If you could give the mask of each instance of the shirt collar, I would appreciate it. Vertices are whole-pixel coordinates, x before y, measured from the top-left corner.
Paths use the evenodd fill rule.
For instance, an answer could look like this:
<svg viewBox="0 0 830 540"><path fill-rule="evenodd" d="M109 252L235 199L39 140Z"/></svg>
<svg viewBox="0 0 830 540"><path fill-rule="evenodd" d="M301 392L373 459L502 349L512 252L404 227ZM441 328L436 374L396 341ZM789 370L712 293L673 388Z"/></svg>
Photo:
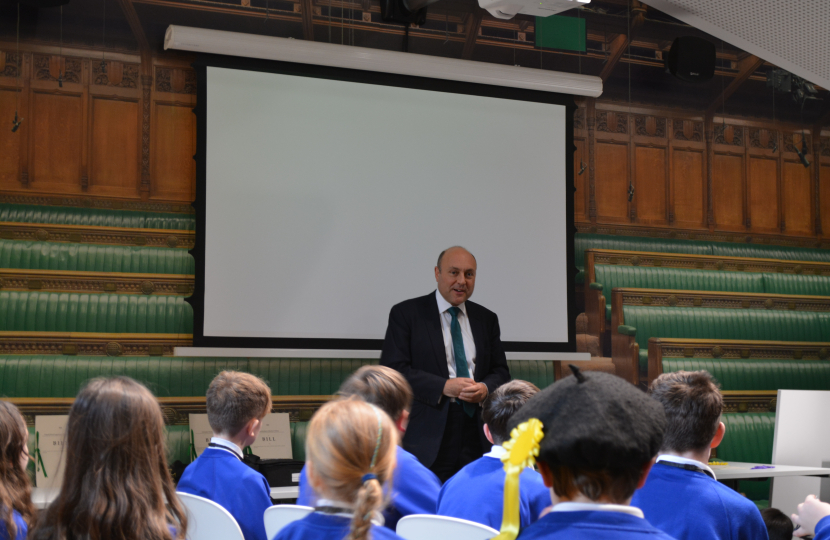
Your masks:
<svg viewBox="0 0 830 540"><path fill-rule="evenodd" d="M439 314L442 314L448 310L452 306L440 293L436 288L436 296L439 312ZM457 306L465 316L467 315L466 310L466 301Z"/></svg>
<svg viewBox="0 0 830 540"><path fill-rule="evenodd" d="M325 499L318 499L314 508L326 508L326 514L352 519L353 517L355 509L353 504L340 501ZM384 516L378 511L374 511L370 520L375 526L382 527L385 522ZM343 511L333 511L337 509L342 510Z"/></svg>
<svg viewBox="0 0 830 540"><path fill-rule="evenodd" d="M486 453L483 457L490 457L495 458L500 460L506 453L507 455L507 450L503 446L499 445L493 445L490 452Z"/></svg>
<svg viewBox="0 0 830 540"><path fill-rule="evenodd" d="M644 518L643 512L638 508L632 506L624 505L597 503L571 502L562 502L553 506L552 512L592 511L615 512L628 514L640 518Z"/></svg>
<svg viewBox="0 0 830 540"><path fill-rule="evenodd" d="M221 447L220 450L226 450L232 453L241 460L243 459L243 453L241 448L234 443L225 439L215 436L210 439L210 443L216 446Z"/></svg>
<svg viewBox="0 0 830 540"><path fill-rule="evenodd" d="M664 454L658 456L657 462L665 461L675 463L686 465L690 465L698 468L711 474L713 479L717 480L715 473L708 465L699 461L672 455Z"/></svg>

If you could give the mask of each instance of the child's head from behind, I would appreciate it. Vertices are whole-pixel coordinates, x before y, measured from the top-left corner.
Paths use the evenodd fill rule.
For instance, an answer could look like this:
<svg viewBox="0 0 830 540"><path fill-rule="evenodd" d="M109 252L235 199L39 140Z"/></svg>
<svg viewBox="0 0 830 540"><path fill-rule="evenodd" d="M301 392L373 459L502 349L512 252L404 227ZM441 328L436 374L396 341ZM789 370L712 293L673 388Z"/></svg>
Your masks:
<svg viewBox="0 0 830 540"><path fill-rule="evenodd" d="M187 527L183 510L175 495L175 489L167 466L164 421L159 403L148 389L129 377L93 378L79 392L69 412L63 457L65 471L58 498L41 517L33 538L74 538L171 539L170 527L171 523L182 536Z"/></svg>
<svg viewBox="0 0 830 540"><path fill-rule="evenodd" d="M399 427L403 431L405 427L412 401L413 395L410 385L398 371L384 366L374 365L368 365L360 368L343 382L338 391L338 395L342 397L349 397L354 396L366 402L376 406L386 413Z"/></svg>
<svg viewBox="0 0 830 540"><path fill-rule="evenodd" d="M243 431L255 431L254 438L262 426L260 422L272 408L271 391L267 384L257 376L248 373L233 371L221 371L212 381L207 391L206 398L206 404L209 423L215 435L229 439L233 439Z"/></svg>
<svg viewBox="0 0 830 540"><path fill-rule="evenodd" d="M361 400L349 398L337 400L326 404L317 411L310 422L306 438L306 453L308 478L313 488L321 497L355 506L351 538L357 540L365 538L370 526L370 516L384 505L382 486L390 482L396 463L396 450L398 439L398 432L388 415L378 408Z"/></svg>
<svg viewBox="0 0 830 540"><path fill-rule="evenodd" d="M703 451L708 450L716 437L718 443L724 434L720 430L720 419L723 409L723 400L718 388L709 373L705 371L679 371L660 375L649 386L649 394L662 405L666 414L667 424L662 447L663 451L681 453L692 451Z"/></svg>
<svg viewBox="0 0 830 540"><path fill-rule="evenodd" d="M538 387L526 381L520 380L513 380L499 387L485 399L482 405L482 418L492 439L493 444L500 445L509 438L510 432L508 428L508 423L511 417L532 397L539 392Z"/></svg>
<svg viewBox="0 0 830 540"><path fill-rule="evenodd" d="M777 508L766 508L760 512L768 531L769 540L790 540L793 536L793 523L791 519Z"/></svg>
<svg viewBox="0 0 830 540"><path fill-rule="evenodd" d="M589 501L622 504L627 504L637 487L643 484L662 441L665 417L661 406L633 385L618 377L600 372L581 373L577 371L574 377L566 377L536 394L509 420L508 427L513 428L534 417L541 422L544 435L537 460L546 485L551 488L553 503L569 501Z"/></svg>
<svg viewBox="0 0 830 540"><path fill-rule="evenodd" d="M28 451L27 447L28 433L24 419L13 404L0 400L0 524L4 524L11 538L15 538L16 530L12 516L12 510L18 511L27 523L32 523L35 516L35 509L31 502L31 485L25 469L28 461Z"/></svg>

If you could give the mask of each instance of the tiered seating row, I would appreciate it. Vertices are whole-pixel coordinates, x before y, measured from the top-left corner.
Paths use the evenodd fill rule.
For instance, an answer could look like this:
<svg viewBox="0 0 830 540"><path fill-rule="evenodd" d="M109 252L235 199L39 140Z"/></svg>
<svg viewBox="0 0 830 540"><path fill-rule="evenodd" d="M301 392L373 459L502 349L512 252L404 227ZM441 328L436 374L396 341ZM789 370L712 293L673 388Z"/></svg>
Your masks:
<svg viewBox="0 0 830 540"><path fill-rule="evenodd" d="M195 219L193 215L172 213L73 207L48 206L20 204L6 204L0 203L0 222L34 223L68 225L160 229L195 230Z"/></svg>

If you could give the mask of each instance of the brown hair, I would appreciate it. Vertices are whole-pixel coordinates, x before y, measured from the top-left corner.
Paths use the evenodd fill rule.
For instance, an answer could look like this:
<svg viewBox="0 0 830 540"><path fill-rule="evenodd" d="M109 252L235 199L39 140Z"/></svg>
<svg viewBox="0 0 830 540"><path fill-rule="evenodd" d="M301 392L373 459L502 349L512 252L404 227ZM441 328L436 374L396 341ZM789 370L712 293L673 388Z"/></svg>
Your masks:
<svg viewBox="0 0 830 540"><path fill-rule="evenodd" d="M206 404L209 423L213 431L217 434L235 435L251 420L256 418L261 419L272 409L271 389L261 378L251 374L235 371L222 371L211 382L206 395Z"/></svg>
<svg viewBox="0 0 830 540"><path fill-rule="evenodd" d="M338 391L338 395L344 397L355 396L381 409L395 422L405 410L409 410L411 406L413 395L410 385L398 371L384 366L374 365L368 365L360 368L343 382Z"/></svg>
<svg viewBox="0 0 830 540"><path fill-rule="evenodd" d="M382 486L391 480L396 462L397 430L389 417L378 408L357 399L344 399L327 403L316 412L309 425L306 440L306 456L311 465L312 474L325 485L325 491L338 501L355 501L355 510L350 529L349 540L364 540L369 538L372 514L385 505ZM376 478L363 481L363 476L369 473L375 474Z"/></svg>
<svg viewBox="0 0 830 540"><path fill-rule="evenodd" d="M662 450L675 452L698 451L708 448L717 430L723 409L723 400L717 385L708 372L702 370L693 372L683 371L662 374L651 383L649 390L650 395L663 405L666 415L667 423L662 446Z"/></svg>
<svg viewBox="0 0 830 540"><path fill-rule="evenodd" d="M790 518L777 508L766 508L760 511L768 532L769 540L790 540L793 536L793 523Z"/></svg>
<svg viewBox="0 0 830 540"><path fill-rule="evenodd" d="M27 447L28 432L24 419L14 405L5 401L0 401L0 523L4 524L9 538L14 539L17 533L17 529L13 519L13 510L17 511L28 525L32 524L36 516L36 510L31 501L32 488L28 475L24 469L20 467L20 459Z"/></svg>
<svg viewBox="0 0 830 540"><path fill-rule="evenodd" d="M550 467L553 482L552 488L557 497L573 499L579 492L595 502L604 496L614 503L623 504L631 498L635 491L639 482L642 471L641 467L629 467L619 470L587 470L561 465Z"/></svg>
<svg viewBox="0 0 830 540"><path fill-rule="evenodd" d="M28 538L39 540L70 540L80 538L91 540L168 540L185 537L187 522L184 510L176 495L166 460L165 429L161 408L151 392L141 384L127 377L93 378L78 394L69 412L64 449L65 471L60 491L55 501L40 516Z"/></svg>
<svg viewBox="0 0 830 540"><path fill-rule="evenodd" d="M482 420L487 425L495 444L501 444L509 438L508 422L515 412L519 410L529 398L539 392L539 388L529 382L521 380L513 380L499 387L485 399L482 405Z"/></svg>

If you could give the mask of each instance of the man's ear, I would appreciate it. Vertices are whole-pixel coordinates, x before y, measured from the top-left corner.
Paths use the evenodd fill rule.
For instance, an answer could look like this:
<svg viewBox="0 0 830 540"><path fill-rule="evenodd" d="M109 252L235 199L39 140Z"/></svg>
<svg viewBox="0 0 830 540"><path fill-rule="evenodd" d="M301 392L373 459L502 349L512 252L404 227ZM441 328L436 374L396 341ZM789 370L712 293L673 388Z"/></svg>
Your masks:
<svg viewBox="0 0 830 540"><path fill-rule="evenodd" d="M440 271L439 267L437 266L435 266L434 270L436 282L438 282Z"/></svg>
<svg viewBox="0 0 830 540"><path fill-rule="evenodd" d="M410 413L408 410L404 409L400 415L395 422L396 426L401 433L405 433L408 425Z"/></svg>
<svg viewBox="0 0 830 540"><path fill-rule="evenodd" d="M644 465L641 470L641 475L637 485L637 489L641 489L645 484L649 473L653 466L656 462L657 456L654 456L651 460Z"/></svg>
<svg viewBox="0 0 830 540"><path fill-rule="evenodd" d="M496 444L495 443L488 425L485 423L483 426L483 431L487 440L492 444Z"/></svg>
<svg viewBox="0 0 830 540"><path fill-rule="evenodd" d="M718 426L714 437L710 444L710 448L714 448L718 447L721 443L724 437L725 433L725 424L721 421Z"/></svg>
<svg viewBox="0 0 830 540"><path fill-rule="evenodd" d="M553 485L553 478L552 473L550 469L546 463L541 461L537 461L536 463L543 480L545 486L552 489Z"/></svg>

